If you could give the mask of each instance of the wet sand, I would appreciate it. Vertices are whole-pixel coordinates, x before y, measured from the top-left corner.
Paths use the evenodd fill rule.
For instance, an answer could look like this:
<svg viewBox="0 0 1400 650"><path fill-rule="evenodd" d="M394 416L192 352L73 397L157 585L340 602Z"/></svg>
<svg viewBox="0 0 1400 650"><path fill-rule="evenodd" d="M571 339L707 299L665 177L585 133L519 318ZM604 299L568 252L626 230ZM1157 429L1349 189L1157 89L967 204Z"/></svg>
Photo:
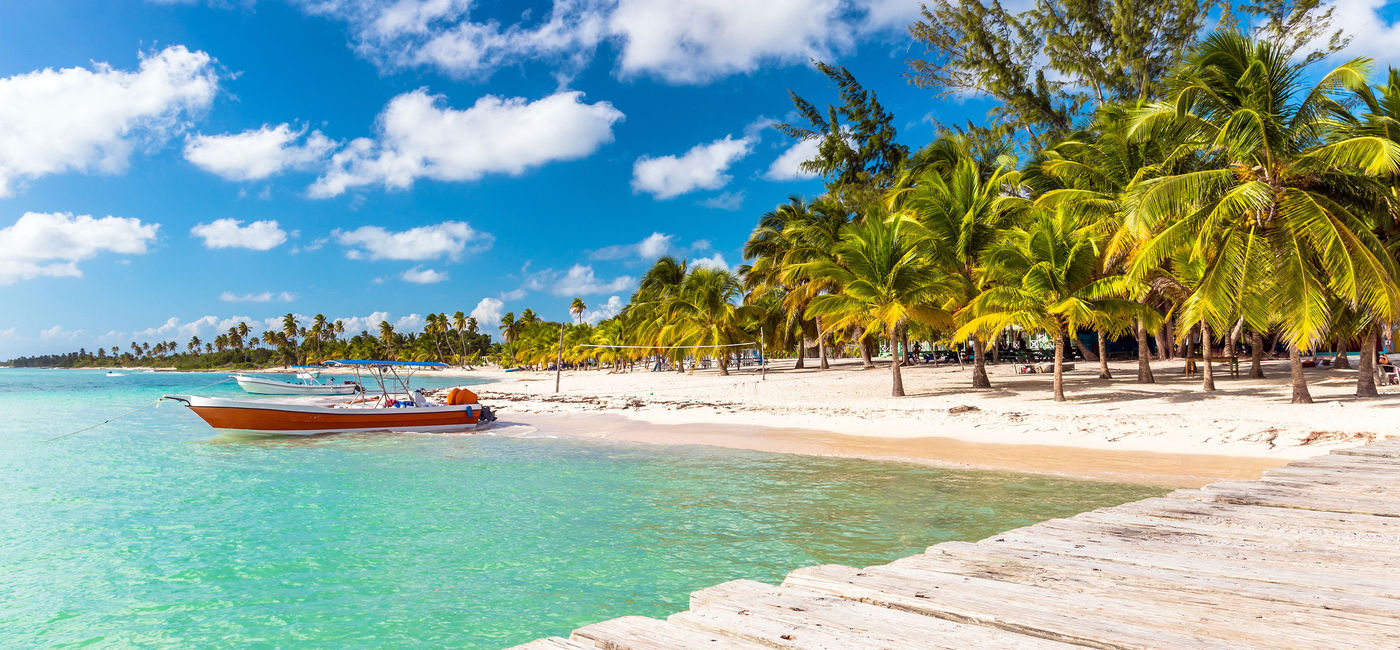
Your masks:
<svg viewBox="0 0 1400 650"><path fill-rule="evenodd" d="M1278 458L1108 450L1049 445L971 442L944 437L885 437L843 434L816 430L729 424L657 424L608 413L543 414L539 413L512 413L497 425L509 436L513 425L523 425L556 435L655 444L688 445L696 444L768 452L918 463L946 467L1050 474L1089 479L1170 487L1195 488L1220 479L1257 479L1264 470L1284 465L1288 460Z"/></svg>

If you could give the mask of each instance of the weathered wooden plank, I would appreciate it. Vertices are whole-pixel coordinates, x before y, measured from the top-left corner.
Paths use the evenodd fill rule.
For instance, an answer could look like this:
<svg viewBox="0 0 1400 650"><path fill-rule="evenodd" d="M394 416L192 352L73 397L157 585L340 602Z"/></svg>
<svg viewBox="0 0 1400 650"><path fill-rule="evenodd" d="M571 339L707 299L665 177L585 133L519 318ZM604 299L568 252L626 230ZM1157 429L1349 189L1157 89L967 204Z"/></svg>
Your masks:
<svg viewBox="0 0 1400 650"><path fill-rule="evenodd" d="M1204 518L1171 518L1138 514L1118 509L1080 514L1071 519L1108 525L1133 526L1182 533L1191 533L1270 544L1283 543L1294 545L1301 543L1315 544L1324 541L1329 545L1349 547L1355 551L1389 554L1400 552L1400 533L1378 533L1302 525L1295 523L1259 522L1208 520Z"/></svg>
<svg viewBox="0 0 1400 650"><path fill-rule="evenodd" d="M724 598L714 599L716 592L700 595L698 607L693 604L691 610L673 615L668 620L755 641L776 648L815 648L839 650L877 650L885 648L1010 648L1033 649L1068 648L1065 644L988 627L964 624L933 617L791 588L778 589L748 580L720 585Z"/></svg>
<svg viewBox="0 0 1400 650"><path fill-rule="evenodd" d="M1308 482L1313 487L1329 491L1341 490L1345 493L1358 493L1372 495L1385 495L1394 498L1400 491L1400 472L1388 473L1377 473L1358 470L1306 468L1280 468L1265 472L1261 478L1268 483L1285 482Z"/></svg>
<svg viewBox="0 0 1400 650"><path fill-rule="evenodd" d="M962 576L952 576L890 566L859 569L835 565L802 568L789 574L782 586L827 593L872 604L1069 643L1099 648L1167 648L1171 647L1216 648L1240 647L1238 643L1225 639L1212 639L1203 627L1195 631L1146 626L1134 621L1119 620L1116 615L1125 608L1132 609L1134 605L1118 602L1090 601L1053 590Z"/></svg>
<svg viewBox="0 0 1400 650"><path fill-rule="evenodd" d="M1277 528L1283 529L1304 528L1311 530L1327 529L1378 535L1400 535L1400 518L1296 509L1167 498L1153 498L1091 512L1113 512L1169 519L1199 521L1223 526Z"/></svg>
<svg viewBox="0 0 1400 650"><path fill-rule="evenodd" d="M1393 440L1380 441L1366 446L1335 450L1331 451L1331 455L1355 456L1369 456L1381 458L1400 458L1400 439L1391 439Z"/></svg>
<svg viewBox="0 0 1400 650"><path fill-rule="evenodd" d="M1340 469L1385 472L1391 471L1400 472L1400 457L1350 455L1330 454L1292 462L1277 469L1289 467L1323 469Z"/></svg>
<svg viewBox="0 0 1400 650"><path fill-rule="evenodd" d="M1211 535L1164 525L1155 527L1136 527L1071 518L1052 520L1033 526L1035 533L1066 540L1109 543L1135 548L1177 549L1177 553L1221 554L1241 561L1285 561L1293 565L1324 566L1333 570L1373 571L1379 562L1388 561L1400 562L1400 549L1379 549L1363 555L1349 549L1309 543L1305 540L1287 541L1283 540L1263 541Z"/></svg>
<svg viewBox="0 0 1400 650"><path fill-rule="evenodd" d="M1166 571L1184 569L1227 577L1289 583L1305 587L1360 593L1400 599L1400 586L1388 574L1376 572L1376 565L1339 567L1329 565L1326 561L1300 562L1268 552L1242 553L1238 549L1204 546L1184 547L1169 541L1153 543L1086 534L1081 531L1061 531L1038 527L1011 530L978 543L991 546L1010 547L1152 567Z"/></svg>
<svg viewBox="0 0 1400 650"><path fill-rule="evenodd" d="M602 650L669 650L677 648L749 649L766 647L754 642L718 634L679 624L638 616L627 616L594 624L577 629L571 635L572 640L580 642L590 642Z"/></svg>
<svg viewBox="0 0 1400 650"><path fill-rule="evenodd" d="M1279 588L1205 576L1183 576L1172 571L1158 571L1156 578L1110 565L1091 566L1084 570L1069 570L1064 564L1013 558L990 558L984 553L962 553L954 546L940 552L907 557L889 565L1045 588L1076 597L1136 603L1136 607L1115 614L1115 620L1137 621L1144 625L1162 625L1172 622L1193 628L1207 621L1234 619L1232 632L1251 638L1290 638L1322 644L1334 638L1337 627L1345 627L1353 640L1372 645L1393 637L1397 631L1395 615L1400 609L1400 600L1372 597L1348 599L1329 593L1311 602L1299 602L1296 598L1282 597ZM1175 575L1175 580L1164 579L1168 575Z"/></svg>
<svg viewBox="0 0 1400 650"><path fill-rule="evenodd" d="M1394 618L1362 612L1323 609L1283 602L1252 599L1224 591L1193 591L1150 587L1063 572L1047 571L1032 566L1009 564L984 564L974 567L956 558L922 555L905 558L883 569L897 567L911 572L907 574L917 585L932 581L934 575L990 582L997 591L1012 585L1038 588L1057 596L1049 606L1095 612L1112 611L1111 620L1119 624L1130 623L1189 635L1201 630L1215 638L1275 647L1283 642L1322 648L1335 641L1337 629L1347 629L1348 638L1363 647L1380 647L1395 636Z"/></svg>
<svg viewBox="0 0 1400 650"><path fill-rule="evenodd" d="M1170 494L1175 498L1183 498L1249 505L1263 505L1325 511L1388 516L1400 516L1400 500L1379 498L1348 497L1344 495L1322 494L1286 487L1272 486L1257 482L1223 481L1211 484L1200 490L1179 490Z"/></svg>
<svg viewBox="0 0 1400 650"><path fill-rule="evenodd" d="M559 637L547 637L524 644L512 647L506 650L596 650L597 646L591 643L585 643Z"/></svg>
<svg viewBox="0 0 1400 650"><path fill-rule="evenodd" d="M1181 567L1171 570L1103 559L1072 556L1045 551L960 542L949 542L932 547L926 556L944 556L965 562L967 567L981 570L984 565L1008 565L1032 567L1042 571L1108 579L1140 585L1159 585L1165 589L1238 594L1265 601L1276 601L1299 604L1323 610L1339 609L1388 617L1400 617L1400 601L1366 594L1347 593L1288 582L1285 576L1279 580L1235 578ZM1317 617L1327 616L1326 611L1317 611Z"/></svg>

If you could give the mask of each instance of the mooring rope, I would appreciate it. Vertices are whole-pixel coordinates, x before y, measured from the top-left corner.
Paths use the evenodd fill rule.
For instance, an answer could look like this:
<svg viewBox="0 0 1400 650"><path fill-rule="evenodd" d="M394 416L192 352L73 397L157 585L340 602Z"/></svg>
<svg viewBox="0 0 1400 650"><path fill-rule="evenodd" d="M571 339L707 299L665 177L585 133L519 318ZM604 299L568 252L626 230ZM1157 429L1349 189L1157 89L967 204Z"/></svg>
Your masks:
<svg viewBox="0 0 1400 650"><path fill-rule="evenodd" d="M93 425L88 426L66 434L43 440L43 442L50 442L78 434L102 426L129 416L158 404L164 398L161 397L141 406ZM204 385L196 387L190 390L195 391L222 383L231 380L231 378L227 378Z"/></svg>

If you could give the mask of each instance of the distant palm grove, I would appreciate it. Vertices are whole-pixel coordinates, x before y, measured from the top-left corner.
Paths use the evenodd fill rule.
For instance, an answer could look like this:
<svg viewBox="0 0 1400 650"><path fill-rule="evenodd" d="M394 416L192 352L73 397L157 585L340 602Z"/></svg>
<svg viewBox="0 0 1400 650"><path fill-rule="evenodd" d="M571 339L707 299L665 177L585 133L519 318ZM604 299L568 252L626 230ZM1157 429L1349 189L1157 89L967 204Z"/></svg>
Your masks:
<svg viewBox="0 0 1400 650"><path fill-rule="evenodd" d="M893 115L844 67L815 63L839 91L839 101L824 108L793 93L797 119L776 126L789 137L816 142L817 154L803 166L826 182L820 197L794 197L761 216L743 248L744 264L732 272L664 256L647 271L621 313L595 324L583 322L584 301L569 305L574 323L547 323L530 310L502 317L498 345L438 316L420 336L363 333L351 339L272 333L249 361L321 359L340 354L464 360L485 354L500 365L634 366L685 368L687 359L708 359L725 375L741 344L763 340L768 355L814 357L821 368L832 355L859 355L869 367L888 350L893 396L903 396L901 369L913 340L967 351L971 388L988 388L987 357L1027 346L1034 335L1053 347L1053 397L1063 401L1063 360L1076 352L1108 376L1109 347L1124 339L1138 359L1137 382L1153 382L1151 358L1201 357L1204 391L1215 390L1211 358L1249 354L1252 376L1262 376L1261 360L1277 351L1290 359L1293 402L1310 402L1302 356L1315 351L1361 349L1357 395L1376 395L1372 367L1379 339L1400 316L1396 250L1400 247L1400 72L1359 57L1337 63L1348 37L1330 29L1331 10L1315 2L1268 1L1246 4L1043 0L1025 13L1010 13L998 3L932 1L909 31L924 56L910 61L909 80L947 98L980 95L995 100L987 125L942 126L938 137L917 150L899 142ZM243 343L223 355L251 354Z"/></svg>
<svg viewBox="0 0 1400 650"><path fill-rule="evenodd" d="M277 365L313 364L326 360L354 358L384 358L411 361L438 361L466 365L478 363L490 351L491 337L478 331L476 320L459 311L450 317L444 313L427 315L422 333L400 333L389 322L380 322L376 332L362 331L347 337L343 321L330 321L318 313L306 324L290 313L283 316L280 331L253 332L245 321L208 341L195 336L182 344L174 340L140 343L133 341L125 348L119 346L65 354L17 358L10 363L16 366L70 367L155 366L182 369L253 368Z"/></svg>

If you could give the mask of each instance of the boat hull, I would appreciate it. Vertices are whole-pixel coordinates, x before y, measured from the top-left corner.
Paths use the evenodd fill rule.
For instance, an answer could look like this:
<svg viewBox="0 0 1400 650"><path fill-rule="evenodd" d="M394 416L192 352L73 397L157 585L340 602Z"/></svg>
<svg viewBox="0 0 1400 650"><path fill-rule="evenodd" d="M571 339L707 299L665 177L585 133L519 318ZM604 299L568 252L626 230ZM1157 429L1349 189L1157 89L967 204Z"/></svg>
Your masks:
<svg viewBox="0 0 1400 650"><path fill-rule="evenodd" d="M294 436L354 432L457 432L473 430L484 421L490 421L489 411L478 405L472 405L389 408L348 408L323 405L282 403L189 396L167 396L183 402L197 415L213 428L221 432L245 435Z"/></svg>
<svg viewBox="0 0 1400 650"><path fill-rule="evenodd" d="M244 391L251 394L270 395L340 396L354 394L356 389L354 384L329 385L321 384L295 384L282 381L239 375L232 376Z"/></svg>

